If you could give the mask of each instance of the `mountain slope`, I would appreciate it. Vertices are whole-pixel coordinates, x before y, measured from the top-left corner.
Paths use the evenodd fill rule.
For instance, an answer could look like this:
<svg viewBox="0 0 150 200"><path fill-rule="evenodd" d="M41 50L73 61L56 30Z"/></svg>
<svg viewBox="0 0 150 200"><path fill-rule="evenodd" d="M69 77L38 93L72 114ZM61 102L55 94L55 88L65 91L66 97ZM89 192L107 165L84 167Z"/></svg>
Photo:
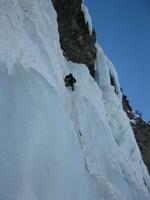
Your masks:
<svg viewBox="0 0 150 200"><path fill-rule="evenodd" d="M1 26L0 37L0 111L0 150L1 154L0 159L0 199L15 200L44 200L65 200L76 199L81 200L85 199L94 200L118 200L122 199L131 200L146 200L150 199L150 181L148 173L143 162L131 128L127 117L122 108L120 87L115 69L98 45L95 46L97 53L95 81L91 76L87 67L83 64L72 63L71 61L67 61L63 55L60 45L56 12L50 0L23 0L1 0L0 5L0 22ZM77 80L74 93L64 86L64 76L71 71Z"/></svg>

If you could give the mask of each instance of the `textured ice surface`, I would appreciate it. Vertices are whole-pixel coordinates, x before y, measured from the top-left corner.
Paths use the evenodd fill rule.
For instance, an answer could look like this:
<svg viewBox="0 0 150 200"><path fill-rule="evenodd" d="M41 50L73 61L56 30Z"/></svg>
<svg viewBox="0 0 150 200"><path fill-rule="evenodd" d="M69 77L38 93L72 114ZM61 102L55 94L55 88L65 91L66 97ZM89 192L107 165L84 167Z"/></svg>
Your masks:
<svg viewBox="0 0 150 200"><path fill-rule="evenodd" d="M0 22L1 26L0 35L0 147L0 199L5 200L77 200L150 200L150 180L134 138L133 133L126 115L123 111L121 103L120 88L116 71L99 47L96 66L97 72L96 82L90 75L86 66L66 61L62 54L60 47L56 16L52 3L48 0L12 0L0 0ZM65 87L63 79L68 72L72 72L77 80L74 93ZM110 73L113 77L117 90L117 94L111 85Z"/></svg>

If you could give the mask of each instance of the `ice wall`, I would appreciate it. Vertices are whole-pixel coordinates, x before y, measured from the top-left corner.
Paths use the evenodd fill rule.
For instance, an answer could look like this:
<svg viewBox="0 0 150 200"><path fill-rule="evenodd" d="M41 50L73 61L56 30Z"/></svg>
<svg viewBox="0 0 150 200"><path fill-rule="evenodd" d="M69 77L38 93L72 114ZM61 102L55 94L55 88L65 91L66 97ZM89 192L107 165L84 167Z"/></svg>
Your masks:
<svg viewBox="0 0 150 200"><path fill-rule="evenodd" d="M148 174L142 160L127 118L122 109L118 79L114 68L107 63L109 63L105 55L99 52L96 67L98 73L96 82L90 75L86 66L66 61L62 54L60 47L56 15L55 11L50 0L23 0L1 0L0 5L0 22L1 26L0 37L0 150L1 154L0 159L0 199L5 200L71 200L105 200L146 200L150 199L149 189L150 187ZM74 93L64 86L64 76L71 71L77 80ZM115 93L114 87L110 83L110 72L114 79L118 93Z"/></svg>

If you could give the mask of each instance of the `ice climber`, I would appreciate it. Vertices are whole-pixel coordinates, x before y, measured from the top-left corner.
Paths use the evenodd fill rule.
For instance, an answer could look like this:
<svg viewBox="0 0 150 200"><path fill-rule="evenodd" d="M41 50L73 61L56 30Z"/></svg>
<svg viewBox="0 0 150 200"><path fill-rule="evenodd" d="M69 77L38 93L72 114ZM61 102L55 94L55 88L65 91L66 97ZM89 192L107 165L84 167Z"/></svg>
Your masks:
<svg viewBox="0 0 150 200"><path fill-rule="evenodd" d="M64 78L65 85L66 87L70 87L72 90L73 92L74 90L74 85L76 82L76 80L73 76L71 72L70 74L66 75L65 80Z"/></svg>

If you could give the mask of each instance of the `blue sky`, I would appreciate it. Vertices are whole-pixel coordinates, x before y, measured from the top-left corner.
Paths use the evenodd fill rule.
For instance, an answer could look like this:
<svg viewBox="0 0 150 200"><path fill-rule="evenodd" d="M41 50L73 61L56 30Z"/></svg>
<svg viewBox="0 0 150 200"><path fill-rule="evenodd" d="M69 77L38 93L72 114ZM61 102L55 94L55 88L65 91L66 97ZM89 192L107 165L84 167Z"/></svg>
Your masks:
<svg viewBox="0 0 150 200"><path fill-rule="evenodd" d="M107 56L108 56L115 66L119 75L120 82L125 94L127 95L133 108L141 112L145 120L150 120L150 55L150 0L85 0L85 4L86 4L88 8L93 21L93 25L96 30L97 34L97 39Z"/></svg>

